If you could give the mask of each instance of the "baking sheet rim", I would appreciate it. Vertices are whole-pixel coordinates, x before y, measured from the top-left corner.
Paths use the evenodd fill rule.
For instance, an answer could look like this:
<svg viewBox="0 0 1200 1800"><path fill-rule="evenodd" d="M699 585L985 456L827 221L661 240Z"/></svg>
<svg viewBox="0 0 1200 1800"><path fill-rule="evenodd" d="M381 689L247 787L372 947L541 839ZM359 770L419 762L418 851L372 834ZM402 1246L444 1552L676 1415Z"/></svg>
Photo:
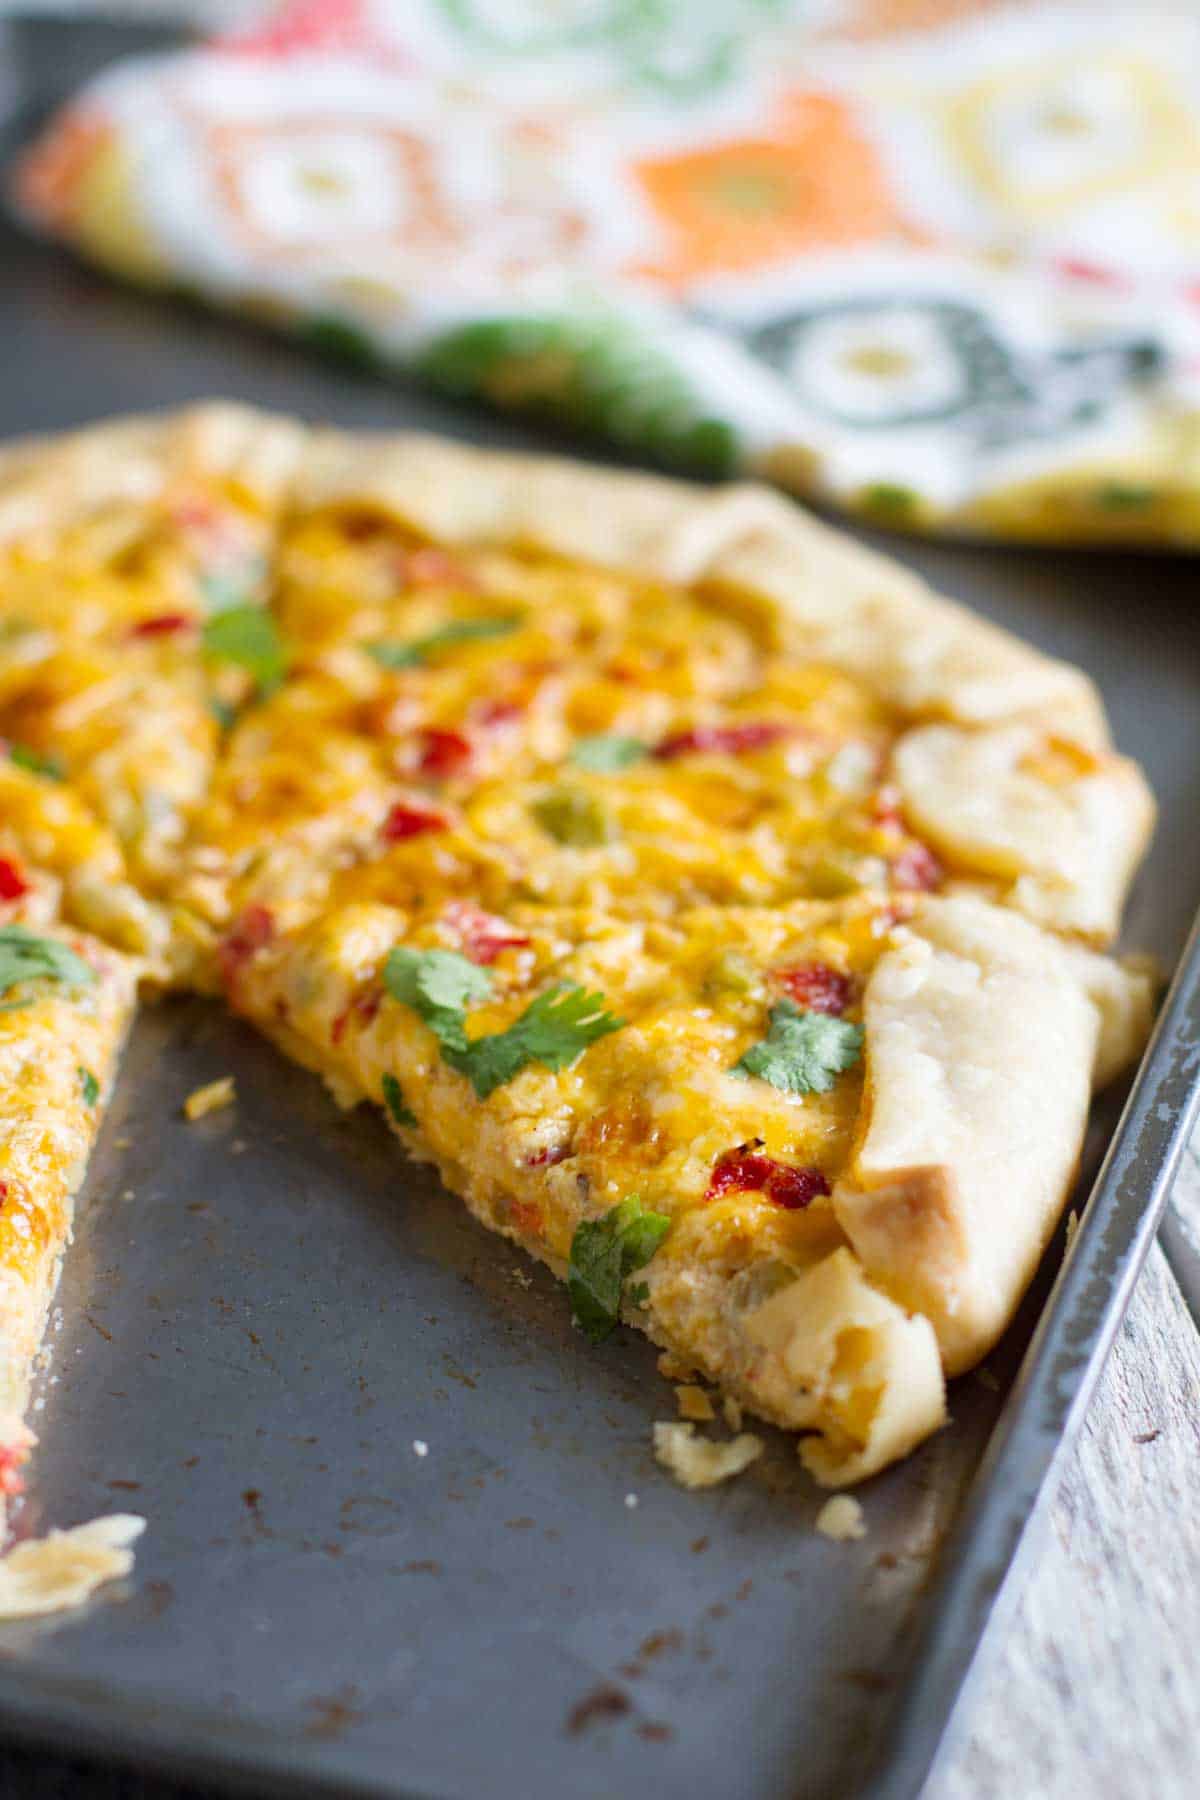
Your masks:
<svg viewBox="0 0 1200 1800"><path fill-rule="evenodd" d="M864 1800L916 1800L961 1720L986 1666L985 1637L994 1647L1016 1607L1050 1504L1166 1207L1176 1170L1200 1112L1200 917L1198 913L1089 1198L970 1487L941 1550L909 1656L913 1671L895 1702L859 1792Z"/></svg>

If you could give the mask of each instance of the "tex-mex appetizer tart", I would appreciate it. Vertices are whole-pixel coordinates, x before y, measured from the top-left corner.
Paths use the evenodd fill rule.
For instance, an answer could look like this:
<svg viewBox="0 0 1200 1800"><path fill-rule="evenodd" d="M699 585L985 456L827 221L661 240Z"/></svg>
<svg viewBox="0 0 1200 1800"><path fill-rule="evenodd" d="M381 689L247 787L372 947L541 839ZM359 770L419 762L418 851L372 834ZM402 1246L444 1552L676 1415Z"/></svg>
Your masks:
<svg viewBox="0 0 1200 1800"><path fill-rule="evenodd" d="M221 404L9 449L0 465L0 993L5 1118L43 1107L54 1155L0 1139L38 1244L12 1263L5 1466L14 1481L26 1436L18 1418L76 1183L134 997L174 986L219 994L348 1103L371 1102L480 1218L565 1275L576 1322L596 1340L624 1318L753 1413L797 1431L804 1462L828 1486L860 1480L907 1451L945 1420L945 1380L981 1359L1010 1320L1071 1188L1092 1092L1137 1056L1151 1012L1149 977L1107 955L1154 810L1140 770L1114 751L1089 679L937 596L914 576L755 487L717 490L421 438L348 436ZM46 1092L20 1098L32 1067Z"/></svg>

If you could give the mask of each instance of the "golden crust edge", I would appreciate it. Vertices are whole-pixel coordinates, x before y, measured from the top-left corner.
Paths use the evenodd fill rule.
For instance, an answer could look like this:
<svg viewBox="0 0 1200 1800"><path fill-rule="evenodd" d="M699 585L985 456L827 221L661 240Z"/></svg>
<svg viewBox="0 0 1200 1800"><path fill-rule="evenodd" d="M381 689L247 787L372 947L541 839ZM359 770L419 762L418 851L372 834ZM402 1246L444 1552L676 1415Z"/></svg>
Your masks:
<svg viewBox="0 0 1200 1800"><path fill-rule="evenodd" d="M904 934L905 942L879 959L864 996L866 1081L859 1139L850 1166L834 1187L833 1211L869 1278L895 1301L932 1321L947 1376L959 1374L982 1359L1008 1327L1073 1189L1093 1091L1135 1060L1148 1037L1155 1000L1152 976L1075 945L1058 942L1018 915L963 896L926 901Z"/></svg>
<svg viewBox="0 0 1200 1800"><path fill-rule="evenodd" d="M675 582L708 584L761 597L798 647L875 681L879 692L915 715L956 717L979 725L1023 716L1070 722L1081 742L1105 744L1109 739L1100 701L1088 677L937 593L915 572L806 513L796 503L765 487L743 482L716 489L642 471L611 470L563 458L488 449L415 433L369 435L316 430L309 441L293 494L293 506L302 513L349 505L374 506L430 537L447 543L520 543L557 555ZM920 655L905 655L906 638Z"/></svg>
<svg viewBox="0 0 1200 1800"><path fill-rule="evenodd" d="M228 481L262 504L283 506L290 497L310 428L299 420L232 401L212 400L165 412L132 415L88 425L73 431L13 440L0 449L0 546L17 539L70 529L106 505L151 503L173 482L186 479Z"/></svg>

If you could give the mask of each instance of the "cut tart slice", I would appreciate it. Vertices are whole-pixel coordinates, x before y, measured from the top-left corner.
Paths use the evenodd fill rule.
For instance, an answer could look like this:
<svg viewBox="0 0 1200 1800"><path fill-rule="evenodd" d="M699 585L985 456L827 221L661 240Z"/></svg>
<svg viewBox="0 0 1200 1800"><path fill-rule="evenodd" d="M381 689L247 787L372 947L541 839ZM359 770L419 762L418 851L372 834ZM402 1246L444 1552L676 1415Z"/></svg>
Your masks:
<svg viewBox="0 0 1200 1800"><path fill-rule="evenodd" d="M49 922L28 923L28 917L0 922L0 1491L11 1494L19 1488L19 1468L33 1439L24 1422L34 1361L71 1230L75 1201L115 1074L120 1051L134 1012L139 963L95 939Z"/></svg>
<svg viewBox="0 0 1200 1800"><path fill-rule="evenodd" d="M622 1314L764 1416L807 1434L802 1454L818 1480L834 1485L868 1476L930 1433L944 1418L943 1380L982 1357L1002 1331L1046 1244L1074 1175L1093 1085L1112 1076L1140 1046L1150 1008L1149 982L1092 952L1054 941L1014 912L972 897L885 900L868 896L840 903L796 902L775 909L701 908L667 921L617 919L586 910L516 909L503 920L450 904L416 916L373 903L352 904L279 936L264 909L244 918L224 946L229 999L297 1059L320 1072L343 1103L372 1099L482 1220L569 1276L577 1319L597 1336Z"/></svg>
<svg viewBox="0 0 1200 1800"><path fill-rule="evenodd" d="M0 906L0 1514L23 1486L22 1469L36 1440L25 1420L34 1368L72 1225L77 1196L116 1072L121 1047L134 1012L139 964L109 946L52 922L55 883L26 870L26 891ZM17 1544L0 1561L0 1620L49 1613L80 1604L102 1584L129 1573L144 1521L135 1515L113 1515Z"/></svg>

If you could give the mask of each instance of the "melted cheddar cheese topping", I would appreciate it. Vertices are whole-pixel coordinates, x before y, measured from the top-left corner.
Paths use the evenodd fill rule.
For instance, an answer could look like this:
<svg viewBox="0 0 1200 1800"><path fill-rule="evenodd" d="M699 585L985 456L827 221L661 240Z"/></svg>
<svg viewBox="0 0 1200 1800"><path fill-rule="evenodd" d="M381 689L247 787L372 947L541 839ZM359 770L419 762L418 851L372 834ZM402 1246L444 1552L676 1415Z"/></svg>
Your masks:
<svg viewBox="0 0 1200 1800"><path fill-rule="evenodd" d="M704 902L753 905L930 887L941 878L937 861L906 827L887 779L888 754L903 721L863 684L831 668L786 658L754 616L736 617L695 592L513 551L421 548L381 519L334 515L301 521L284 534L276 612L290 660L290 679L234 726L197 826L183 900L217 928L253 902L297 923L318 907L368 899L402 907L458 895L500 909L520 901L666 916Z"/></svg>
<svg viewBox="0 0 1200 1800"><path fill-rule="evenodd" d="M223 692L233 701L246 699L252 686L239 671L215 668L203 651L205 622L223 608L264 603L270 524L247 494L179 487L154 506L117 505L50 541L22 540L0 560L0 738L55 764L94 813L113 830L143 888L163 892L186 835L189 820L207 790L220 733L210 703Z"/></svg>
<svg viewBox="0 0 1200 1800"><path fill-rule="evenodd" d="M705 907L665 920L623 920L585 909L518 908L505 920L455 900L415 915L374 903L351 902L276 940L267 932L227 969L230 996L299 1060L322 1071L343 1101L379 1100L392 1077L420 1114L421 1146L491 1222L556 1263L565 1262L579 1220L606 1210L630 1192L675 1220L697 1209L725 1248L766 1228L793 1262L840 1240L827 1197L850 1154L862 1105L862 1065L858 1059L822 1092L785 1092L738 1069L739 1060L766 1034L772 1007L784 998L851 1024L859 1018L863 987L897 920L897 905L864 897L844 903L796 903L770 911ZM440 1053L436 1036L388 992L384 971L387 954L400 941L412 949L452 951L489 971L491 992L468 1011L471 1040L510 1029L534 997L562 983L599 995L623 1023L563 1069L531 1062L480 1103Z"/></svg>

